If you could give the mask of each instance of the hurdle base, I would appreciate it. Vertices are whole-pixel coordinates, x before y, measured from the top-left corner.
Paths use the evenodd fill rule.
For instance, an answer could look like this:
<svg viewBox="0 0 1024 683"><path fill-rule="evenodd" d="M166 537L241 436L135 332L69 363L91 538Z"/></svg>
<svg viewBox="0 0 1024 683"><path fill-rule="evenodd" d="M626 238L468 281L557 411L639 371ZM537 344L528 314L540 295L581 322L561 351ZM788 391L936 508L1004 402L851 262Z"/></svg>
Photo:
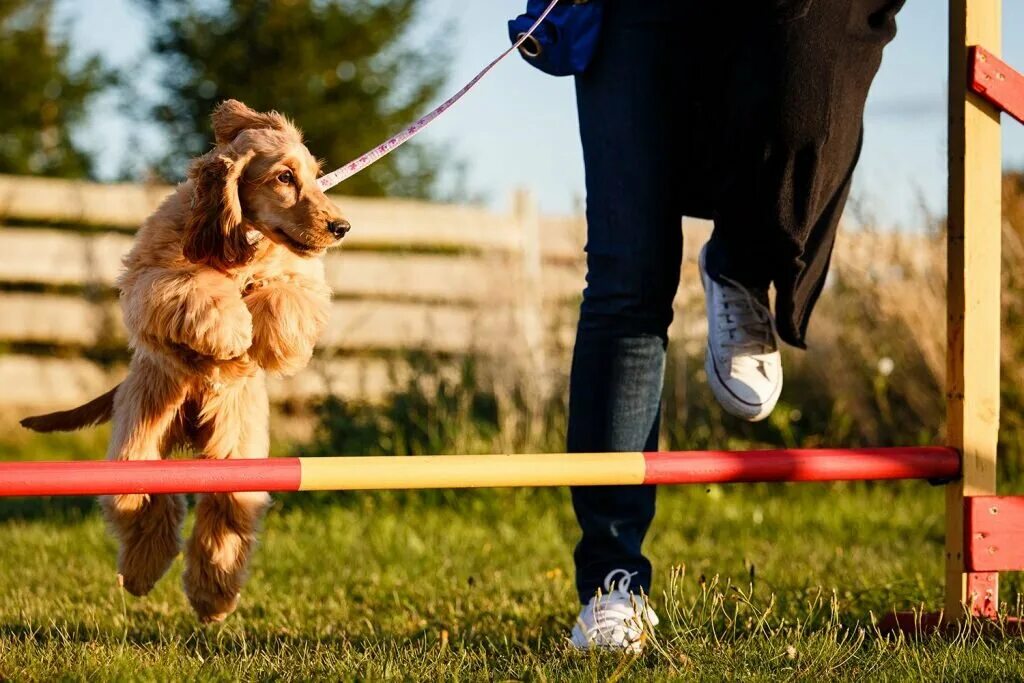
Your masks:
<svg viewBox="0 0 1024 683"><path fill-rule="evenodd" d="M947 620L943 612L920 612L905 611L889 613L878 622L878 630L884 635L895 635L901 633L905 635L916 637L932 636L937 634L953 632L961 626L958 622ZM998 618L982 617L974 617L971 624L985 634L1005 633L1016 636L1024 635L1024 619L1013 617Z"/></svg>

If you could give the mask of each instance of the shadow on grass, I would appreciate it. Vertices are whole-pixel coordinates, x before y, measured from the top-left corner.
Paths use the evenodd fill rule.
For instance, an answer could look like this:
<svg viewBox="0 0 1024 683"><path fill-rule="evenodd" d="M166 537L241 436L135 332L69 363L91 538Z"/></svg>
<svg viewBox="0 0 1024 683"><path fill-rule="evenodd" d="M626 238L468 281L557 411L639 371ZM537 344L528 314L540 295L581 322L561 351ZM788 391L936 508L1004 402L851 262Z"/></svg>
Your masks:
<svg viewBox="0 0 1024 683"><path fill-rule="evenodd" d="M347 651L368 652L390 647L401 650L413 647L436 650L441 638L448 638L443 626L432 625L404 636L391 635L347 637L342 632L334 634L289 632L271 627L232 627L231 623L204 626L186 619L175 619L172 625L153 616L146 624L132 626L127 633L120 625L102 628L71 620L41 627L6 621L0 623L0 632L8 645L33 644L42 647L53 645L129 645L152 649L172 645L181 649L181 654L205 659L214 656L237 656L258 651L283 653L308 650L311 643L339 653ZM506 641L496 646L502 649L517 649L527 651L536 647L554 649L566 643L566 625L563 618L552 615L540 620L541 633L528 644ZM458 638L458 648L493 649L497 643L491 635L482 635Z"/></svg>
<svg viewBox="0 0 1024 683"><path fill-rule="evenodd" d="M0 498L0 521L16 520L29 521L44 519L77 520L98 510L98 500L94 497L81 497L43 497L21 498Z"/></svg>

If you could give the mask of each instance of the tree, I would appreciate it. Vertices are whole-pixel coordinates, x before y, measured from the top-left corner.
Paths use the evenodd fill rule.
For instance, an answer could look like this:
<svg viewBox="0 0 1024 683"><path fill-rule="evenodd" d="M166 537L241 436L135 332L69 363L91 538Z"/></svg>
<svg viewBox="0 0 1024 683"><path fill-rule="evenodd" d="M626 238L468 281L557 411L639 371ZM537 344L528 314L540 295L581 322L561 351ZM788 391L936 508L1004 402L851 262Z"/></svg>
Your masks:
<svg viewBox="0 0 1024 683"><path fill-rule="evenodd" d="M216 102L234 97L259 110L275 109L291 116L304 131L308 147L332 168L352 159L411 122L435 101L446 78L446 55L433 48L428 52L411 45L409 37L421 0L382 0L351 2L332 0L187 0L140 0L155 20L153 51L164 60L163 95L150 112L172 142L168 153L157 165L156 171L167 178L180 179L189 158L210 149L209 114ZM345 183L346 194L430 196L435 190L440 151L414 141Z"/></svg>
<svg viewBox="0 0 1024 683"><path fill-rule="evenodd" d="M75 177L89 176L93 170L89 154L74 141L72 134L84 119L87 105L91 98L112 84L112 75L95 56L74 68L69 58L70 46L52 28L53 2L45 0L0 0L0 95L0 172L7 173Z"/></svg>

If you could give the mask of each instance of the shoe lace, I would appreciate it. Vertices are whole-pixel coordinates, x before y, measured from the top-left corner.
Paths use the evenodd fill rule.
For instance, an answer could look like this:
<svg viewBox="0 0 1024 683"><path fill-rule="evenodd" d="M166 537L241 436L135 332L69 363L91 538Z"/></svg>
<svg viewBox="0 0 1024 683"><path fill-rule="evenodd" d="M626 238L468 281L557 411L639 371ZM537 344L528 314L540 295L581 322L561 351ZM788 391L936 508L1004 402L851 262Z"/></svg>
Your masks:
<svg viewBox="0 0 1024 683"><path fill-rule="evenodd" d="M768 306L768 294L766 289L759 289L752 291L734 280L720 275L721 287L721 308L718 312L721 330L727 333L728 339L722 342L722 346L739 351L750 353L768 353L776 350L776 331L774 319Z"/></svg>

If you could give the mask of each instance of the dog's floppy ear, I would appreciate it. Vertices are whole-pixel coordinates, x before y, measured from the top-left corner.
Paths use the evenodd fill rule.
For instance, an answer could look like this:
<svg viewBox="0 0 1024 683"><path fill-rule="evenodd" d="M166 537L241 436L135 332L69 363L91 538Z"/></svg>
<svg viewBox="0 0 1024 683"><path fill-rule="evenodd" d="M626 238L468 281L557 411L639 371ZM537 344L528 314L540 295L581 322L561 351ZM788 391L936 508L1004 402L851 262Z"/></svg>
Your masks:
<svg viewBox="0 0 1024 683"><path fill-rule="evenodd" d="M257 112L238 100L230 99L222 102L215 108L211 116L216 145L230 144L242 131L250 129L270 129L279 131L293 136L297 139L301 139L300 133L286 117L275 111L265 113Z"/></svg>
<svg viewBox="0 0 1024 683"><path fill-rule="evenodd" d="M219 148L195 160L189 170L189 176L193 184L192 210L185 224L183 253L186 258L195 263L203 263L222 270L226 270L246 263L252 258L255 248L247 238L238 186L246 166L255 154L251 150L240 156L234 157Z"/></svg>

